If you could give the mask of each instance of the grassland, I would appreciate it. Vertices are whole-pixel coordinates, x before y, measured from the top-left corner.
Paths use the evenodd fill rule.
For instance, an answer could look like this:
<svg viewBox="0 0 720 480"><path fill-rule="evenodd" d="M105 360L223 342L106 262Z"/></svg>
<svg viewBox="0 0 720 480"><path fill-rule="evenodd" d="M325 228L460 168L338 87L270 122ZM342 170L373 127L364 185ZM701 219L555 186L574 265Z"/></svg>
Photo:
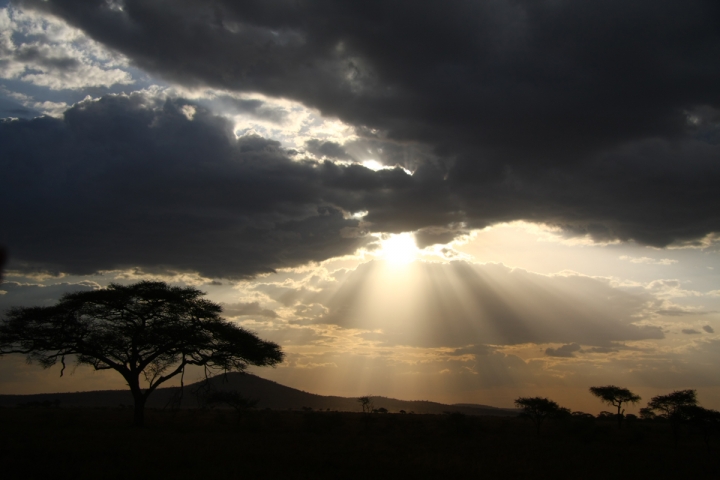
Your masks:
<svg viewBox="0 0 720 480"><path fill-rule="evenodd" d="M720 478L720 439L712 437L709 451L700 433L685 429L676 444L669 425L636 421L619 430L613 421L574 419L546 423L538 437L533 425L519 418L448 415L373 414L260 410L247 412L240 417L232 410L179 410L175 412L149 410L145 429L131 427L131 413L125 408L0 408L0 476L4 479L122 479L136 478L181 479L272 479L479 478L523 479L546 478L619 479Z"/></svg>

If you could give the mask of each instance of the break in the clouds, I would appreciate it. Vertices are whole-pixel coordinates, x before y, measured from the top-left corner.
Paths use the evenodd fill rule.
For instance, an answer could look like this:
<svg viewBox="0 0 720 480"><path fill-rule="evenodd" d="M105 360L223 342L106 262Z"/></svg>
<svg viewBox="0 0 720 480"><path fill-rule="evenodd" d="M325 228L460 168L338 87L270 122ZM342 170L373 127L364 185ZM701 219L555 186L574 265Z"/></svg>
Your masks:
<svg viewBox="0 0 720 480"><path fill-rule="evenodd" d="M18 0L17 5L55 14L100 43L127 56L135 66L189 88L204 86L292 99L357 127L359 134L430 146L441 159L438 174L458 204L453 206L454 219L475 227L516 219L550 222L574 234L588 234L598 240L634 240L656 246L697 240L720 228L717 186L719 175L720 66L716 60L720 45L720 6L712 0L673 1L539 2L533 1L451 2L412 4L390 1L307 2L265 1L120 1ZM412 220L391 219L377 206L369 212L394 231L447 225L449 216L417 213Z"/></svg>
<svg viewBox="0 0 720 480"><path fill-rule="evenodd" d="M107 50L64 22L54 18L36 14L29 10L2 8L0 12L0 79L13 79L54 90L79 89L91 87L107 87L117 84L132 84L133 80L130 74L120 67L126 66L126 60L121 56Z"/></svg>

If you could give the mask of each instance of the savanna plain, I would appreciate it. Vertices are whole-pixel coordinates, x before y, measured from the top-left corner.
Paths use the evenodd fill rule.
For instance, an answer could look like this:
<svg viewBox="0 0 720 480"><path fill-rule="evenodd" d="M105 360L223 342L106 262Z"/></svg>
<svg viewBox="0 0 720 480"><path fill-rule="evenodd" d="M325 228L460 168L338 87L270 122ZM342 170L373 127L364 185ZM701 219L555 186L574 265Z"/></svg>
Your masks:
<svg viewBox="0 0 720 480"><path fill-rule="evenodd" d="M578 418L548 420L538 436L534 425L518 417L475 416L452 413L441 415L399 414L367 414L348 412L257 410L241 413L224 409L148 410L146 427L133 427L131 413L127 408L25 407L0 407L0 461L3 479L40 479L211 478L302 478L313 479L348 478L598 478L720 478L720 438L716 435L706 443L701 432L685 427L676 439L668 422L639 420L625 422L620 429L613 420Z"/></svg>

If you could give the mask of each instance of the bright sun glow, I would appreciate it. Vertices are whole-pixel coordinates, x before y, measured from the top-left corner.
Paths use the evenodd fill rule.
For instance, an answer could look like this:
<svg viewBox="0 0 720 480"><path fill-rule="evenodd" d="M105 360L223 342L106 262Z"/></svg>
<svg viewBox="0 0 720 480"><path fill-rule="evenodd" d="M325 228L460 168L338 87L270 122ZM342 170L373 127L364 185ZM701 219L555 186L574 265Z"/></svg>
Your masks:
<svg viewBox="0 0 720 480"><path fill-rule="evenodd" d="M391 263L396 264L406 264L411 262L416 259L419 251L416 245L415 239L413 233L403 233L401 234L391 234L381 240L381 247L379 253L382 258Z"/></svg>
<svg viewBox="0 0 720 480"><path fill-rule="evenodd" d="M396 168L400 168L407 174L411 176L413 175L413 172L404 167L400 165L385 165L373 159L363 161L361 164L367 168L374 171L385 170L392 170Z"/></svg>

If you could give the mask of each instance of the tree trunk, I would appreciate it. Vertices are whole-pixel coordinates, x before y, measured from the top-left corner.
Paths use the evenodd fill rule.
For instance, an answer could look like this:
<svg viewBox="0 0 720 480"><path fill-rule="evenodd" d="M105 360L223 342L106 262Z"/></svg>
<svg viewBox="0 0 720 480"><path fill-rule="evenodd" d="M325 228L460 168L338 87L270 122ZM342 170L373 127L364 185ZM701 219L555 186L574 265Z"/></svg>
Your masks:
<svg viewBox="0 0 720 480"><path fill-rule="evenodd" d="M129 375L125 377L127 381L134 399L134 424L136 427L140 427L144 426L144 410L146 401L146 397L140 387L138 376L134 375Z"/></svg>

